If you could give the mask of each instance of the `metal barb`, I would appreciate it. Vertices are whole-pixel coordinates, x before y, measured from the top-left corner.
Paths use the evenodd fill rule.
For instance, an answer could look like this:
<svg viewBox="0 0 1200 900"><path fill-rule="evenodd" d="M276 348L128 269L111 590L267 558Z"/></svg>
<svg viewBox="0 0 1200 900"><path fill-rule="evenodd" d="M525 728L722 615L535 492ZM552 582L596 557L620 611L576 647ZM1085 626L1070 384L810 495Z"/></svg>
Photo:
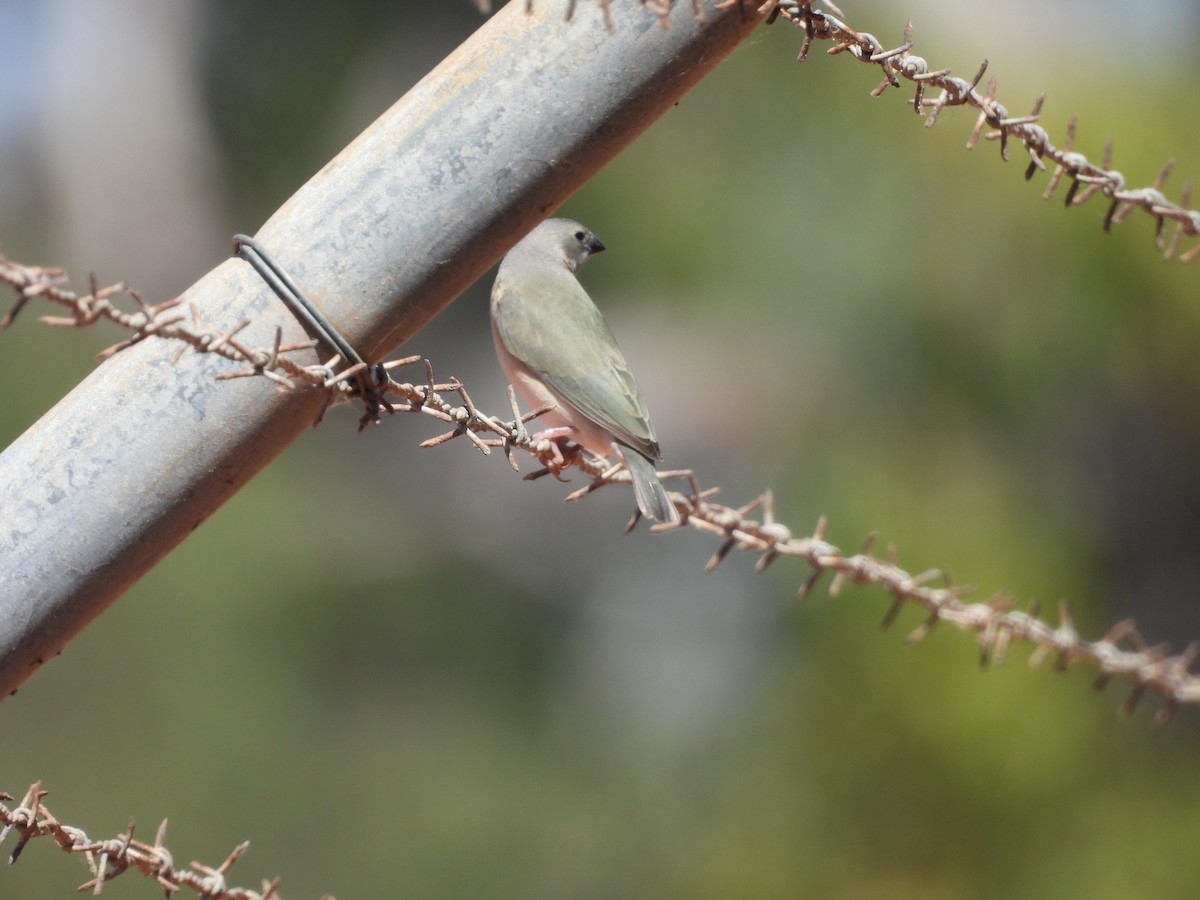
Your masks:
<svg viewBox="0 0 1200 900"><path fill-rule="evenodd" d="M792 0L762 6L769 24L781 18L804 32L797 60L805 61L814 41L830 42L829 55L844 55L880 68L884 79L869 92L876 97L904 79L914 85L915 96L909 100L918 116L929 109L925 127L932 127L946 106L969 105L980 111L966 146L973 149L986 127L991 129L985 138L999 141L1001 157L1007 161L1009 141L1021 143L1030 159L1023 173L1026 180L1046 168L1046 158L1054 164L1043 196L1049 198L1064 175L1072 181L1066 195L1066 206L1078 205L1099 192L1109 199L1109 207L1101 225L1106 232L1133 208L1139 208L1155 219L1155 244L1165 257L1187 262L1200 257L1200 243L1183 253L1176 253L1181 236L1200 236L1200 213L1191 209L1187 190L1176 204L1161 194L1161 178L1150 188L1127 188L1122 174L1111 169L1111 141L1106 145L1100 165L1091 162L1084 154L1073 151L1076 120L1072 114L1063 147L1056 147L1038 122L1044 95L1038 98L1029 116L1009 117L1005 106L996 100L996 79L991 79L985 94L976 90L989 64L985 59L972 80L957 78L947 69L931 69L928 61L914 54L911 23L906 24L902 44L888 51L869 33L856 31L838 17L814 10L812 0ZM1171 239L1164 244L1163 233L1167 221L1174 223ZM926 95L932 90L940 91L934 98Z"/></svg>
<svg viewBox="0 0 1200 900"><path fill-rule="evenodd" d="M107 883L128 872L137 873L154 881L168 896L185 889L211 900L265 900L269 897L277 897L278 878L262 881L262 892L228 885L226 877L229 869L247 849L248 842L240 845L216 868L195 862L187 869L174 869L172 853L165 847L166 819L161 822L152 845L136 839L133 820L129 822L126 831L110 839L92 840L82 829L59 822L41 802L47 793L35 782L16 807L10 808L11 795L0 791L0 841L12 830L19 834L17 847L9 857L14 863L24 847L35 838L50 837L64 852L81 855L92 877L77 889L99 895Z"/></svg>

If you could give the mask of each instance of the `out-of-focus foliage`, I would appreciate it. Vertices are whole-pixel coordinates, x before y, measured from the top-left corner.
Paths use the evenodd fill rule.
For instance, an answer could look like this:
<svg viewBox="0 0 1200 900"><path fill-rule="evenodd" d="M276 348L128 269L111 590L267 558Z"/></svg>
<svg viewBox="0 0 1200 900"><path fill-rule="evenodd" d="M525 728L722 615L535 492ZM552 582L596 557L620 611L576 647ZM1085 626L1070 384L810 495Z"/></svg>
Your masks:
<svg viewBox="0 0 1200 900"><path fill-rule="evenodd" d="M421 452L429 425L405 417L357 436L354 413L336 410L0 708L5 743L0 787L17 792L41 777L57 816L99 835L170 816L175 859L215 863L239 840L253 841L234 873L245 884L282 872L285 896L554 897L1192 897L1200 877L1196 716L1185 713L1164 736L1115 716L1121 694L1093 695L1088 672L1027 672L1021 650L1000 670L979 672L971 639L945 628L916 649L877 627L887 603L869 590L791 599L806 573L781 561L760 577L739 557L703 575L712 546L699 535L622 537L630 499L613 490L566 508L552 479L527 484L462 443ZM797 66L798 35L781 26L761 31L566 206L611 248L583 273L643 380L670 464L692 466L735 501L773 486L778 517L802 530L827 513L830 539L849 550L876 528L912 570L948 565L959 580L1051 602L1068 595L1089 635L1131 614L1153 641L1200 638L1200 388L1197 268L1159 261L1142 215L1102 236L1103 202L1064 212L989 145L964 153L971 115L951 109L927 132L896 92L871 100L872 71L818 52ZM468 3L120 2L82 4L0 3L1 33L18 39L0 58L0 253L141 285L153 300L178 292L226 253L230 233L254 229L289 193L478 25ZM940 18L945 4L842 3L849 22L882 37L915 16L918 53L966 74L987 54L1012 111L1049 92L1043 123L1060 137L1070 112L1080 113L1080 149L1097 156L1108 133L1128 182L1143 185L1174 155L1178 180L1200 177L1200 129L1187 86L1195 77L1195 11L1163 3L1171 34L1152 45L1129 18L1045 25L1045 4L962 4L978 27ZM0 364L9 377L0 435L8 443L83 375L112 334L44 330L28 314L0 338ZM467 382L481 406L506 409L479 284L408 346ZM3 896L65 896L85 869L36 843L0 879ZM154 889L127 877L105 891L113 897L149 897Z"/></svg>

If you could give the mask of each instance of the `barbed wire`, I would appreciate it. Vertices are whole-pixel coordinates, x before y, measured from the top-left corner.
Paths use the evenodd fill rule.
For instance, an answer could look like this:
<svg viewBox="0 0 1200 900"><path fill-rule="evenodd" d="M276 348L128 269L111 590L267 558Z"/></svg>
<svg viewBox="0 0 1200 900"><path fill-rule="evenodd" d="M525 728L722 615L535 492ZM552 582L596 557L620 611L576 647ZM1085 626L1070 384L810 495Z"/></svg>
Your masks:
<svg viewBox="0 0 1200 900"><path fill-rule="evenodd" d="M134 823L130 821L128 829L113 838L92 840L82 828L61 823L42 802L48 793L35 781L15 807L7 806L16 798L0 790L0 845L12 831L18 835L16 844L9 855L9 864L15 864L30 841L37 838L51 838L64 853L81 854L93 877L76 888L100 896L105 884L128 872L136 872L156 882L168 897L185 888L206 900L283 900L278 890L279 879L263 880L258 890L229 886L226 877L230 869L249 848L248 840L234 847L222 863L215 867L192 861L186 869L174 868L174 854L164 845L167 823L165 818L157 828L153 845L134 839ZM334 900L327 895L323 900Z"/></svg>
<svg viewBox="0 0 1200 900"><path fill-rule="evenodd" d="M1028 115L1014 117L996 97L997 83L993 76L982 93L977 89L989 65L985 59L971 80L952 76L950 68L934 68L927 60L914 54L913 27L911 20L904 26L901 44L889 49L871 33L856 30L841 20L844 14L829 2L830 14L813 9L813 0L769 0L758 8L769 24L781 17L804 31L798 61L805 60L814 41L832 42L828 55L844 54L880 69L884 78L870 93L877 98L890 87L901 88L901 79L914 85L914 96L909 101L917 115L925 115L925 127L932 127L947 106L970 106L980 111L966 145L972 150L981 138L998 142L1001 158L1007 162L1010 141L1019 142L1030 159L1025 170L1026 181L1047 168L1047 159L1053 166L1043 197L1050 200L1064 177L1071 182L1064 199L1066 207L1079 206L1098 193L1111 201L1101 224L1106 233L1136 207L1155 219L1155 245L1166 259L1175 255L1181 236L1200 236L1200 212L1190 209L1191 185L1185 183L1179 204L1169 201L1161 190L1175 163L1168 159L1149 187L1127 187L1123 174L1111 168L1113 139L1106 140L1099 165L1074 148L1078 118L1070 116L1062 148L1054 145L1045 129L1038 124L1045 96L1038 95ZM1200 244L1178 255L1186 263L1200 255ZM1175 223L1169 240L1163 235L1166 220ZM932 98L926 95L935 88L939 93Z"/></svg>
<svg viewBox="0 0 1200 900"><path fill-rule="evenodd" d="M657 17L664 28L667 26L669 13L676 0L638 0L639 5ZM600 7L606 29L612 32L613 26L610 7L613 0L595 0L596 4ZM493 10L493 0L470 0L481 14L490 14ZM701 0L688 0L695 18L700 21L704 16ZM568 22L572 19L578 5L578 0L567 0L564 17ZM532 12L534 0L525 0L526 13ZM735 1L740 4L740 0Z"/></svg>
<svg viewBox="0 0 1200 900"><path fill-rule="evenodd" d="M1098 165L1074 148L1078 117L1071 115L1062 147L1055 146L1046 130L1038 123L1046 94L1036 97L1027 116L1013 116L996 97L997 79L990 79L984 92L977 90L989 66L985 58L971 80L952 75L950 68L933 68L925 58L913 54L913 21L905 24L900 45L889 49L870 32L856 30L844 21L845 14L830 0L819 0L830 12L813 9L816 0L767 0L755 8L769 26L782 18L805 32L797 59L804 62L814 42L831 42L828 55L845 55L880 69L884 79L869 93L879 98L890 87L901 88L901 79L914 85L914 97L908 101L918 116L925 115L925 127L936 124L944 107L969 106L980 111L965 147L973 150L980 138L999 142L1001 158L1007 162L1010 138L1021 144L1029 158L1024 177L1030 181L1037 172L1047 170L1047 159L1054 166L1042 197L1051 199L1064 177L1071 182L1063 201L1068 208L1080 205L1098 193L1111 201L1101 224L1106 233L1137 207L1155 219L1155 245L1166 259L1175 257L1181 237L1200 235L1200 213L1190 208L1191 184L1186 182L1178 204L1168 199L1162 189L1175 164L1168 159L1148 187L1127 187L1123 173L1111 168L1114 141L1107 139ZM658 17L665 28L672 5L683 0L639 0L639 4ZM713 9L753 7L751 0L721 0ZM603 12L605 27L612 31L610 0L596 0ZM1186 263L1200 256L1200 243L1177 256ZM696 19L705 16L699 0L689 0ZM576 0L568 0L565 16L569 21L576 9ZM1166 220L1175 223L1169 240L1163 235ZM476 0L481 12L491 10L487 0ZM940 91L934 98L926 95L933 89ZM526 0L527 10L532 8L533 0Z"/></svg>
<svg viewBox="0 0 1200 900"><path fill-rule="evenodd" d="M1098 670L1097 687L1118 676L1133 685L1122 709L1129 714L1148 691L1164 698L1154 720L1161 727L1182 707L1200 705L1200 677L1189 672L1199 648L1194 644L1178 655L1163 646L1148 647L1131 621L1120 622L1097 641L1087 641L1076 630L1068 603L1059 604L1056 626L1042 619L1037 604L1020 611L1012 597L1000 592L982 601L965 602L975 589L953 584L944 568L913 574L899 566L895 548L889 546L883 559L871 554L877 539L872 534L858 553L848 554L825 540L827 524L823 517L809 535L799 537L774 518L773 496L769 490L742 507L731 507L712 501L720 488L702 488L692 470L661 471L663 480L686 488L668 492L680 516L679 524L659 523L648 526L654 533L689 527L722 541L705 568L711 572L734 550L757 555L756 569L761 572L781 556L804 561L812 571L798 592L805 597L826 573L831 573L830 594L837 597L845 583L879 586L894 598L883 624L890 625L905 605L917 606L926 614L923 623L907 637L910 644L924 639L940 621L976 634L982 664L1000 663L1014 642L1033 646L1032 665L1054 655L1058 670L1082 661ZM132 332L131 336L101 353L105 357L148 338L180 340L196 352L216 354L246 366L217 377L272 376L281 390L307 384L327 391L327 405L358 398L351 368L336 373L337 358L320 366L302 366L284 355L309 343L280 347L278 330L272 350L245 347L230 336L249 322L219 332L200 328L197 312L181 317L176 300L150 307L136 292L120 284L78 296L66 289L63 269L20 265L0 256L0 280L18 292L17 303L0 324L8 327L30 299L40 298L68 308L69 317L41 317L50 324L87 327L104 318ZM386 372L423 361L426 377L423 384L399 383L388 374L379 391L397 399L381 408L368 401L358 426L380 422L380 412L424 414L453 427L419 444L431 448L462 437L486 455L500 448L514 470L519 470L516 450L533 456L543 467L525 476L532 480L573 465L589 478L589 483L564 498L574 502L610 484L631 484L627 470L575 447L564 458L559 447L529 431L526 425L545 410L522 413L510 386L511 421L478 410L461 381L435 382L432 363L416 355L383 364ZM138 309L128 313L108 299L121 294L132 296ZM633 531L642 517L635 511L626 528Z"/></svg>

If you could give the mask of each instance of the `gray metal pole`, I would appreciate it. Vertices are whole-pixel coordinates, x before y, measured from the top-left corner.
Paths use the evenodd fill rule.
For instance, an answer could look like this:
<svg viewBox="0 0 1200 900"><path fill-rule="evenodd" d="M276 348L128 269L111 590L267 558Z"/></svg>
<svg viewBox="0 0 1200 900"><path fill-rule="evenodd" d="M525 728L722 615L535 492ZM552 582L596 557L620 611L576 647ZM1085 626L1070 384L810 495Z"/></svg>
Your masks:
<svg viewBox="0 0 1200 900"><path fill-rule="evenodd" d="M694 21L690 3L675 0L668 30L633 0L612 4L615 31L605 30L598 4L580 3L572 20L565 22L563 0L537 0L529 17L523 0L513 0L289 199L256 235L368 360L380 357L411 336L477 278L539 220L558 206L724 57L760 20L752 2L718 11L706 0L704 21ZM316 391L283 392L263 378L214 380L231 365L213 356L188 353L172 367L176 345L145 340L103 364L0 455L0 698L14 690L311 424L322 397ZM207 326L222 328L252 316L255 323L238 337L249 346L270 346L276 326L283 326L285 342L305 335L247 264L230 259L185 292Z"/></svg>

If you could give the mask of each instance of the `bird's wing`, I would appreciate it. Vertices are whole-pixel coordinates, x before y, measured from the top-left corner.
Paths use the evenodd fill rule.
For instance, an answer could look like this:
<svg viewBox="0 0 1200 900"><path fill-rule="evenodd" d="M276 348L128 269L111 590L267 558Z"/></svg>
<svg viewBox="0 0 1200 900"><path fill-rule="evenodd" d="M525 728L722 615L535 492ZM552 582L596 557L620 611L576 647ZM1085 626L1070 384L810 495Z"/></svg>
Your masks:
<svg viewBox="0 0 1200 900"><path fill-rule="evenodd" d="M600 373L577 379L569 379L546 375L542 376L548 387L585 416L611 433L616 440L651 460L661 459L661 451L652 431L645 404L637 385L627 368L622 367L619 371Z"/></svg>
<svg viewBox="0 0 1200 900"><path fill-rule="evenodd" d="M630 370L609 327L578 281L568 272L546 272L523 270L498 283L493 299L497 329L508 350L541 378L550 390L583 415L612 434L617 440L653 460L661 458L641 389ZM506 297L520 292L521 303L505 303Z"/></svg>

